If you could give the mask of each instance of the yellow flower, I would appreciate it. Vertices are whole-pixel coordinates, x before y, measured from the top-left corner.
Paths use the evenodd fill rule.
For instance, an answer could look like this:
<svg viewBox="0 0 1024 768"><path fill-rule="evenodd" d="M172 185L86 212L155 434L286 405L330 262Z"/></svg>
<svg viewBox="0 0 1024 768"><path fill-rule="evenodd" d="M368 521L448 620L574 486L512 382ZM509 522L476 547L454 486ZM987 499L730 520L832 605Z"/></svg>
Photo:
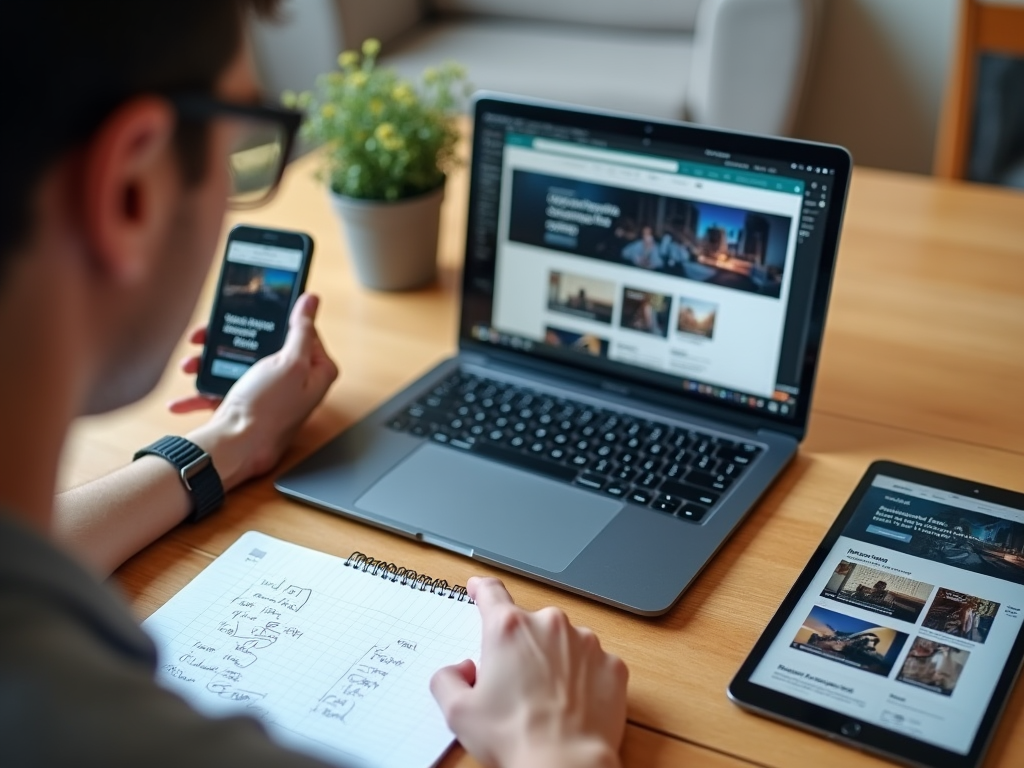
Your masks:
<svg viewBox="0 0 1024 768"><path fill-rule="evenodd" d="M436 68L432 67L427 67L424 71L422 75L424 82L428 84L432 83L437 80L438 76L438 72Z"/></svg>
<svg viewBox="0 0 1024 768"><path fill-rule="evenodd" d="M367 38L362 45L362 51L364 56L368 58L373 58L379 53L381 45L378 39L372 38Z"/></svg>
<svg viewBox="0 0 1024 768"><path fill-rule="evenodd" d="M405 142L401 136L393 136L381 142L384 149L390 152L396 152L404 148Z"/></svg>
<svg viewBox="0 0 1024 768"><path fill-rule="evenodd" d="M321 115L325 118L329 119L335 116L336 112L336 108L334 104L329 103L323 105L321 109Z"/></svg>
<svg viewBox="0 0 1024 768"><path fill-rule="evenodd" d="M288 108L295 108L298 102L298 96L294 91L286 90L281 93L281 99L282 105Z"/></svg>
<svg viewBox="0 0 1024 768"><path fill-rule="evenodd" d="M408 84L403 82L397 85L392 92L392 98L397 102L403 105L408 105L414 101L414 94L411 88Z"/></svg>
<svg viewBox="0 0 1024 768"><path fill-rule="evenodd" d="M383 122L375 129L374 134L375 138L383 144L394 138L396 135L396 131L394 125L388 122Z"/></svg>
<svg viewBox="0 0 1024 768"><path fill-rule="evenodd" d="M366 73L358 70L349 77L349 81L355 88L360 89L367 83L368 77Z"/></svg>
<svg viewBox="0 0 1024 768"><path fill-rule="evenodd" d="M341 85L344 81L344 77L343 73L339 72L333 72L328 74L327 78L328 82L332 85Z"/></svg>
<svg viewBox="0 0 1024 768"><path fill-rule="evenodd" d="M378 98L372 98L369 103L368 108L372 116L377 117L381 114L384 108L384 104L382 100Z"/></svg>
<svg viewBox="0 0 1024 768"><path fill-rule="evenodd" d="M338 58L338 63L341 68L345 69L356 66L359 61L359 55L357 52L349 50L341 53Z"/></svg>

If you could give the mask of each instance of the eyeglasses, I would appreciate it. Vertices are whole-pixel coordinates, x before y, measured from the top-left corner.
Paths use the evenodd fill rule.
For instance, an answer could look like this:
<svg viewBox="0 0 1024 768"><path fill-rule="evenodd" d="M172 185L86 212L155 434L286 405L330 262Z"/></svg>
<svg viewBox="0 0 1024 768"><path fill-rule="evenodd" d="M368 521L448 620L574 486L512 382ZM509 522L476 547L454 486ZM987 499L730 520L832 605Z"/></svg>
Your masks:
<svg viewBox="0 0 1024 768"><path fill-rule="evenodd" d="M204 94L178 94L168 97L181 118L188 120L205 120L221 116L237 119L242 128L229 153L228 159L231 187L228 203L232 209L251 209L268 202L276 192L295 141L295 137L303 119L303 112L273 106L240 104L223 101Z"/></svg>

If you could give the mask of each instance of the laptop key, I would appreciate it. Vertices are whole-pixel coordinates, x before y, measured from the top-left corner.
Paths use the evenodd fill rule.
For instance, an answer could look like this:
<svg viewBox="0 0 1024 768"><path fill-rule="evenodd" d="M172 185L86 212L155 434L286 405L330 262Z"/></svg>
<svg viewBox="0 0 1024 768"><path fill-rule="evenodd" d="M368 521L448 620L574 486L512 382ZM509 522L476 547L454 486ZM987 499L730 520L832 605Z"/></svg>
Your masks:
<svg viewBox="0 0 1024 768"><path fill-rule="evenodd" d="M604 478L591 472L584 471L577 476L575 481L577 485L596 490L601 490L604 488L605 482Z"/></svg>
<svg viewBox="0 0 1024 768"><path fill-rule="evenodd" d="M629 484L633 482L640 474L640 470L638 470L626 465L613 474L613 479Z"/></svg>
<svg viewBox="0 0 1024 768"><path fill-rule="evenodd" d="M706 489L673 481L665 481L662 486L662 492L679 497L685 501L709 507L714 505L719 500L719 494L709 491Z"/></svg>
<svg viewBox="0 0 1024 768"><path fill-rule="evenodd" d="M677 497L666 494L662 494L650 504L651 508L671 514L675 513L683 504L683 501Z"/></svg>
<svg viewBox="0 0 1024 768"><path fill-rule="evenodd" d="M663 474L668 479L679 479L686 472L686 466L677 462L672 462L665 470Z"/></svg>
<svg viewBox="0 0 1024 768"><path fill-rule="evenodd" d="M675 512L675 516L693 522L698 522L703 518L707 511L707 507L685 501L681 508Z"/></svg>
<svg viewBox="0 0 1024 768"><path fill-rule="evenodd" d="M639 481L639 485L644 488L653 490L660 484L661 478L655 473L649 472L644 474Z"/></svg>
<svg viewBox="0 0 1024 768"><path fill-rule="evenodd" d="M649 491L637 489L631 492L628 497L630 501L640 505L647 506L653 497L653 494Z"/></svg>
<svg viewBox="0 0 1024 768"><path fill-rule="evenodd" d="M621 484L613 481L605 486L604 492L612 496L623 498L629 491L629 484Z"/></svg>
<svg viewBox="0 0 1024 768"><path fill-rule="evenodd" d="M695 485L717 491L725 491L732 482L732 478L717 474L713 474L696 470L692 470L685 478L686 482Z"/></svg>

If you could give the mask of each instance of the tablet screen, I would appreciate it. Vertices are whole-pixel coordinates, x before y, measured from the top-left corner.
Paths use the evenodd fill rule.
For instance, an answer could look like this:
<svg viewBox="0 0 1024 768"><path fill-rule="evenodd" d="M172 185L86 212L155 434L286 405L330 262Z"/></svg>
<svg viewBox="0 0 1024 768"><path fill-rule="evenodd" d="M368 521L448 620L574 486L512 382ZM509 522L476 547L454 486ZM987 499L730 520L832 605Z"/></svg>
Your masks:
<svg viewBox="0 0 1024 768"><path fill-rule="evenodd" d="M961 755L969 753L1020 632L1024 607L1024 510L1002 505L881 474L875 476L835 543L749 677L751 683Z"/></svg>

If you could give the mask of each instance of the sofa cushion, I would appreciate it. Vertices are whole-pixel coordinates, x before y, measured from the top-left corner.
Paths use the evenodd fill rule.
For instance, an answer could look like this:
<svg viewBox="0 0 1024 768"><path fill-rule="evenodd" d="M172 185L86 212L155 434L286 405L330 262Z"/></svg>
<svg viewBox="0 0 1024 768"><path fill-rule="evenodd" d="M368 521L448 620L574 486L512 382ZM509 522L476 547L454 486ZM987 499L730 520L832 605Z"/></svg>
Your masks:
<svg viewBox="0 0 1024 768"><path fill-rule="evenodd" d="M676 31L693 31L700 0L632 0L628 3L621 0L430 0L430 5L434 10L445 13L475 14L475 15L610 26L617 28Z"/></svg>
<svg viewBox="0 0 1024 768"><path fill-rule="evenodd" d="M398 69L404 76L416 79L425 68L453 58L466 66L473 87L609 109L629 111L652 116L678 119L683 117L692 37L686 34L602 30L594 27L488 19L457 19L422 25L384 50L383 62Z"/></svg>

